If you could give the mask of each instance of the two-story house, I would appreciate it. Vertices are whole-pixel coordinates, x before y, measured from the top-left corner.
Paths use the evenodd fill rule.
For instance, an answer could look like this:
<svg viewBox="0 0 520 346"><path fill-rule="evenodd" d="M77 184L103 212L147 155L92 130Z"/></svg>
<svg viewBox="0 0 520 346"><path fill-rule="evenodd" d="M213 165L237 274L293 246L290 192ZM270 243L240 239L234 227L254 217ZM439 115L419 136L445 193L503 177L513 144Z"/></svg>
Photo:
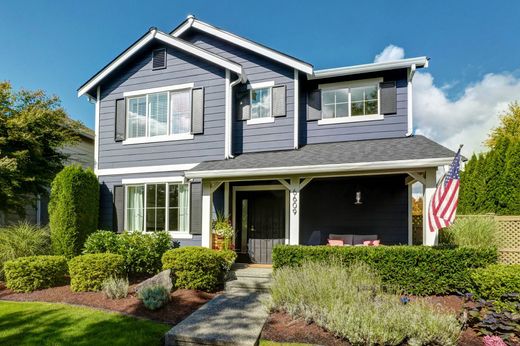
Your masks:
<svg viewBox="0 0 520 346"><path fill-rule="evenodd" d="M100 227L113 230L168 231L184 245L212 246L211 223L217 212L230 216L236 231L235 247L238 252L248 254L255 262L270 263L272 246L280 243L297 244L324 244L330 234L377 235L383 244L407 244L412 242L411 208L411 184L417 181L424 184L425 214L436 185L436 169L453 161L454 152L424 137L413 134L412 81L416 69L428 67L428 59L423 57L321 70L315 70L311 64L216 27L190 16L169 34L152 28L79 88L78 96L86 95L95 101L95 170L102 185ZM423 242L430 245L436 243L437 234L424 227Z"/></svg>

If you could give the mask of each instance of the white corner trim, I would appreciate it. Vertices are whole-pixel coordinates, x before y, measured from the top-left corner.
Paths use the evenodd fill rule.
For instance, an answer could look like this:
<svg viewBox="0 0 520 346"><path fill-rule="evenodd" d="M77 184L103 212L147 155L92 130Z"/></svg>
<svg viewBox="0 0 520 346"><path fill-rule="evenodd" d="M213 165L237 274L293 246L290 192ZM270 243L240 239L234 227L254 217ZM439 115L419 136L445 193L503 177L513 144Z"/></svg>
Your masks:
<svg viewBox="0 0 520 346"><path fill-rule="evenodd" d="M269 117L259 118L251 119L247 120L246 123L248 125L252 125L270 123L274 123L275 119L275 118L271 116Z"/></svg>
<svg viewBox="0 0 520 346"><path fill-rule="evenodd" d="M349 123L358 122L371 121L384 120L384 115L378 115L371 115L355 116L343 117L333 118L329 118L318 120L318 125L329 125L334 124Z"/></svg>
<svg viewBox="0 0 520 346"><path fill-rule="evenodd" d="M99 130L100 122L100 86L98 85L96 92L95 114L95 127L94 148L94 170L96 171L98 167L99 155L99 145L100 145L99 141L100 129Z"/></svg>
<svg viewBox="0 0 520 346"><path fill-rule="evenodd" d="M301 71L308 74L313 74L313 69L312 65L306 63L261 45L228 32L221 29L218 29L208 24L193 18L191 25L183 25L171 33L172 36L177 37L187 30L192 27L224 40L240 46L264 56Z"/></svg>
<svg viewBox="0 0 520 346"><path fill-rule="evenodd" d="M117 175L130 174L153 173L166 172L180 172L187 171L197 166L199 163L190 163L186 164L178 164L168 165L152 166L132 167L112 168L102 169L98 169L95 173L99 176Z"/></svg>
<svg viewBox="0 0 520 346"><path fill-rule="evenodd" d="M171 238L176 239L193 239L193 235L189 233L185 232L180 232L170 231L169 233L171 237Z"/></svg>
<svg viewBox="0 0 520 346"><path fill-rule="evenodd" d="M218 170L198 171L188 171L184 173L187 178L227 178L249 176L270 176L275 175L284 177L297 174L316 174L327 173L348 172L371 171L377 170L398 169L425 168L437 167L448 164L453 160L452 156L451 157L435 158L407 160L364 162L332 164L297 166L257 168Z"/></svg>
<svg viewBox="0 0 520 346"><path fill-rule="evenodd" d="M144 137L128 138L123 141L121 145L127 145L142 144L162 142L173 141L190 140L194 140L194 135L190 133L185 134L165 135L148 137Z"/></svg>
<svg viewBox="0 0 520 346"><path fill-rule="evenodd" d="M258 89L263 88L272 87L276 84L275 83L274 81L265 81L267 82L252 83L248 85L247 84L247 89L251 90L254 89Z"/></svg>
<svg viewBox="0 0 520 346"><path fill-rule="evenodd" d="M165 177L141 178L136 178L122 179L122 185L140 184L149 183L185 183L187 179L183 176L167 176Z"/></svg>
<svg viewBox="0 0 520 346"><path fill-rule="evenodd" d="M186 84L173 85L169 86L138 90L125 92L123 93L123 97L129 97L142 95L147 94L163 92L170 91L188 89L194 88L194 83L184 83Z"/></svg>
<svg viewBox="0 0 520 346"><path fill-rule="evenodd" d="M294 99L293 105L294 109L294 137L293 148L298 150L299 146L299 92L299 72L296 68L294 71L294 92L293 90L294 95L293 99Z"/></svg>

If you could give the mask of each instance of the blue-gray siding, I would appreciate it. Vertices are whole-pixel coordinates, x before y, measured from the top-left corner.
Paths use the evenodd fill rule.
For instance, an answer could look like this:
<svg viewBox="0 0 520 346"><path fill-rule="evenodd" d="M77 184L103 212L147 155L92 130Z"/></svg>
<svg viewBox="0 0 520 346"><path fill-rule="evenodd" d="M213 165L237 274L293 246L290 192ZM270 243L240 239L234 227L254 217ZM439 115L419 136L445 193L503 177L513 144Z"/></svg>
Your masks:
<svg viewBox="0 0 520 346"><path fill-rule="evenodd" d="M274 81L278 85L285 84L287 92L287 116L275 118L274 123L247 125L246 121L238 121L233 118L233 149L234 153L289 149L293 148L294 128L294 70L288 67L227 42L204 33L194 30L182 38L198 46L242 65L250 83L254 83Z"/></svg>
<svg viewBox="0 0 520 346"><path fill-rule="evenodd" d="M113 73L115 77L101 85L102 100L100 106L100 132L99 169L127 167L192 163L208 160L223 159L224 153L225 74L223 69L184 52L168 47L167 68L159 70L152 70L151 51L154 47L150 47L124 67ZM205 94L204 117L204 135L196 135L193 140L170 141L141 144L124 145L120 142L114 142L115 110L115 100L123 97L123 92L183 84L192 82L198 87L204 87Z"/></svg>
<svg viewBox="0 0 520 346"><path fill-rule="evenodd" d="M346 141L372 139L404 137L407 132L407 87L406 70L398 70L339 78L334 78L317 81L307 81L304 85L302 92L302 105L300 113L300 140L301 144L307 144ZM384 81L396 81L397 91L397 113L385 115L383 120L337 124L319 125L317 121L306 121L306 115L305 98L308 91L317 88L319 84L333 83L343 81L361 79L376 78L383 77Z"/></svg>
<svg viewBox="0 0 520 346"><path fill-rule="evenodd" d="M384 176L326 179L317 179L310 182L302 191L301 195L300 244L307 244L313 231L320 231L324 245L329 233L342 234L377 234L383 244L407 244L408 238L408 188L405 184L405 175L390 175ZM355 194L358 189L362 192L362 205L355 205Z"/></svg>

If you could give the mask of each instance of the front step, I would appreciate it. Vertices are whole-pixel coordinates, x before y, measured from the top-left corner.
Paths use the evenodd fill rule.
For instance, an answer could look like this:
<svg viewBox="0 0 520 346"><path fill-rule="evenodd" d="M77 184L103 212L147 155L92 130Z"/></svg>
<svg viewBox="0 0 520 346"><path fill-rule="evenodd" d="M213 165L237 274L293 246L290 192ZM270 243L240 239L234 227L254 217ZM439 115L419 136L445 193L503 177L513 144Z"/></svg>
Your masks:
<svg viewBox="0 0 520 346"><path fill-rule="evenodd" d="M264 266L260 267L243 264L234 264L228 275L228 280L225 285L226 291L235 291L239 290L252 291L269 291L271 284L272 267Z"/></svg>
<svg viewBox="0 0 520 346"><path fill-rule="evenodd" d="M271 286L271 278L257 278L249 277L247 278L240 278L236 280L231 280L226 282L225 287L226 291L231 290L241 289L245 290L249 290L268 291Z"/></svg>

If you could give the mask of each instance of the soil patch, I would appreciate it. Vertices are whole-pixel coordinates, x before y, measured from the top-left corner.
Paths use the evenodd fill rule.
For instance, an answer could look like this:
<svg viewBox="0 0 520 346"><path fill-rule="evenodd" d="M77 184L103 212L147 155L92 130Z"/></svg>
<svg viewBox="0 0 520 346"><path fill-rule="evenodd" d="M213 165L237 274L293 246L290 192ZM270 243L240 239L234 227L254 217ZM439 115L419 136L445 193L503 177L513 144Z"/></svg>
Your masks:
<svg viewBox="0 0 520 346"><path fill-rule="evenodd" d="M69 285L57 287L26 293L15 293L8 289L0 283L0 299L4 300L21 301L35 301L64 303L77 305L81 305L118 312L125 314L141 317L174 325L181 321L204 304L213 298L216 294L208 293L200 291L186 290L180 289L171 293L171 300L167 305L155 311L151 311L145 308L141 301L137 299L136 294L129 294L126 298L113 300L106 298L102 292L72 292ZM129 291L132 292L135 285L131 285Z"/></svg>

